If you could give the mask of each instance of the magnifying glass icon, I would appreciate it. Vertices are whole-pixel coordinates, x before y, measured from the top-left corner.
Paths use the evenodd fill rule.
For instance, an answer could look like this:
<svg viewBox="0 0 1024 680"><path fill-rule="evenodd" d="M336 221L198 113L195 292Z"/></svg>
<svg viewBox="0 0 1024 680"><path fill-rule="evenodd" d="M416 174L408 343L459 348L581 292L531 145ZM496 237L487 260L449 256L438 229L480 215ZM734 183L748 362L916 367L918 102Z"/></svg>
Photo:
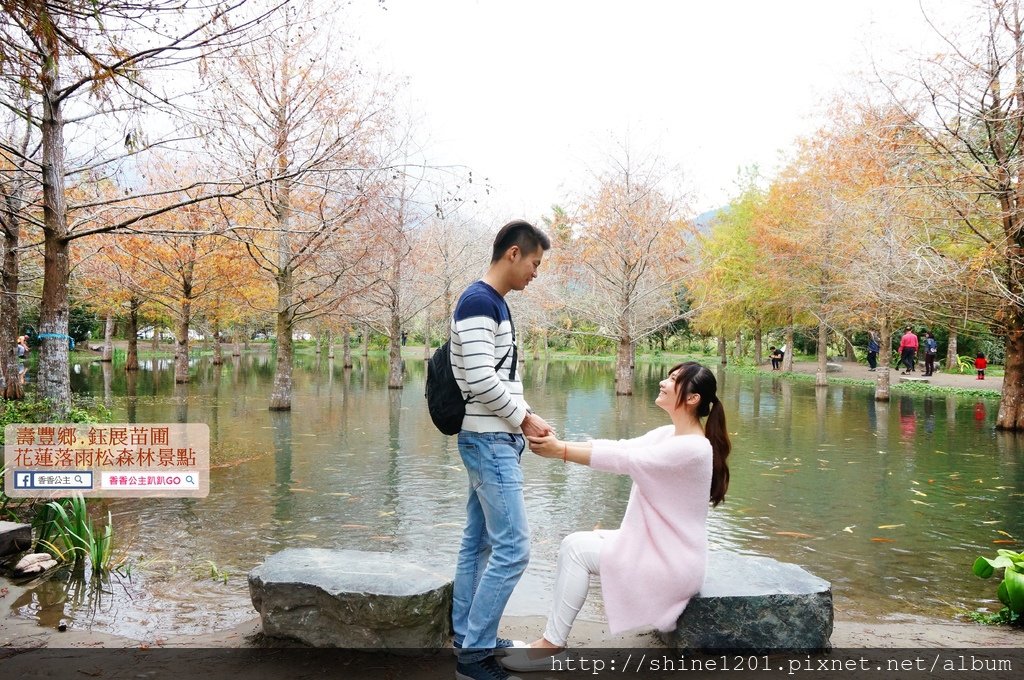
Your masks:
<svg viewBox="0 0 1024 680"><path fill-rule="evenodd" d="M74 479L76 484L82 484L84 483L81 475L75 475Z"/></svg>
<svg viewBox="0 0 1024 680"><path fill-rule="evenodd" d="M186 483L191 484L189 485L196 484L192 475L187 475L185 479Z"/></svg>

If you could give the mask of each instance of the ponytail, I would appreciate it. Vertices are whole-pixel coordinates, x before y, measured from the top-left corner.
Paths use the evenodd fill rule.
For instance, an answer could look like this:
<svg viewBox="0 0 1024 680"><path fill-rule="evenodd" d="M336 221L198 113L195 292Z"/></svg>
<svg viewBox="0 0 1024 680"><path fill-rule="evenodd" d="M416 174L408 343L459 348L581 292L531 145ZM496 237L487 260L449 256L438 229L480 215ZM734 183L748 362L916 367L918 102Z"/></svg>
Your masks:
<svg viewBox="0 0 1024 680"><path fill-rule="evenodd" d="M698 394L700 398L696 411L697 418L706 418L704 429L706 437L712 445L713 455L713 465L710 492L710 501L714 507L724 500L728 488L730 476L727 461L731 448L723 407L717 396L717 381L713 373L706 367L696 362L684 362L672 368L669 373L675 373L677 382L682 386L678 393L678 405L682 405L688 395Z"/></svg>
<svg viewBox="0 0 1024 680"><path fill-rule="evenodd" d="M730 475L727 463L727 459L731 449L731 443L729 439L724 411L721 403L716 396L705 423L705 435L712 445L713 455L713 466L710 493L710 500L713 506L716 506L724 500L729 484Z"/></svg>

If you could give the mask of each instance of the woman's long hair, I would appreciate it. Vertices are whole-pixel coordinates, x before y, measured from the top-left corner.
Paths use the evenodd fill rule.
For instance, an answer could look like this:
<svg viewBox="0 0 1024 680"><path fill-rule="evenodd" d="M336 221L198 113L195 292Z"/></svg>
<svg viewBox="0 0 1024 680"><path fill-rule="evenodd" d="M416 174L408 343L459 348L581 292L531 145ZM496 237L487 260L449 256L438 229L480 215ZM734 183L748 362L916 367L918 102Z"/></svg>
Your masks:
<svg viewBox="0 0 1024 680"><path fill-rule="evenodd" d="M715 507L724 500L728 488L730 475L727 460L732 447L727 430L724 409L717 395L717 381L712 371L697 362L684 362L672 368L669 373L676 373L675 381L680 386L676 404L681 407L690 394L699 394L700 400L697 409L697 417L706 419L704 426L705 435L711 444L713 451L713 468L710 492L710 501Z"/></svg>

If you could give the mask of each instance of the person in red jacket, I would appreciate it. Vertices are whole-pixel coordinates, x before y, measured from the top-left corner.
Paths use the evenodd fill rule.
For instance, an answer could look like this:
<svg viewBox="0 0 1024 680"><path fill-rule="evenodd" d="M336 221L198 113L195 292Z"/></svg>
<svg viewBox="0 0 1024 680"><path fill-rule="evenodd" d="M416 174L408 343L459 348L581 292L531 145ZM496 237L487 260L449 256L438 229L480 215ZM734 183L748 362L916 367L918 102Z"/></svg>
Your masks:
<svg viewBox="0 0 1024 680"><path fill-rule="evenodd" d="M987 360L983 352L979 352L974 362L977 373L977 380L984 380L985 369L987 368Z"/></svg>
<svg viewBox="0 0 1024 680"><path fill-rule="evenodd" d="M900 374L906 375L915 370L916 354L919 344L918 337L913 333L912 328L909 326L905 328L905 332L900 341L899 347L899 351L901 355L901 362L907 369Z"/></svg>

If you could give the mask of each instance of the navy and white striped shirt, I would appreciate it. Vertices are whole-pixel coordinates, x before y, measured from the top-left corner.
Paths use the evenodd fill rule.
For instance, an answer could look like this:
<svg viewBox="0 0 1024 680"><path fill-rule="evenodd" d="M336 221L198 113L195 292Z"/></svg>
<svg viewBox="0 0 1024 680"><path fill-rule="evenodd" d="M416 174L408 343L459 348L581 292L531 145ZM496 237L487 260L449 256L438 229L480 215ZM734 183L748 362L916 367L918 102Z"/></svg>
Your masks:
<svg viewBox="0 0 1024 680"><path fill-rule="evenodd" d="M451 363L454 376L465 397L470 397L461 429L473 432L500 432L521 433L520 425L527 415L528 404L524 401L522 384L517 374L515 379L510 378L513 363L511 315L507 303L494 288L482 281L476 281L465 290L457 303L451 323ZM497 373L494 367L508 354Z"/></svg>

